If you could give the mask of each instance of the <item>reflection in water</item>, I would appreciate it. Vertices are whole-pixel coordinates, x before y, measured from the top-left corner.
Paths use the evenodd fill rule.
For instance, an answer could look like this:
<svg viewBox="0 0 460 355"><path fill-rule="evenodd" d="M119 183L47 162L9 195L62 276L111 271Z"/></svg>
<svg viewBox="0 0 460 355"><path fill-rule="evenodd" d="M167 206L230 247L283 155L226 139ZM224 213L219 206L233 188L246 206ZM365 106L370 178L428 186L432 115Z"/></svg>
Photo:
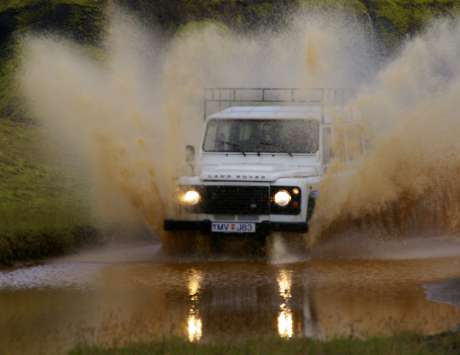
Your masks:
<svg viewBox="0 0 460 355"><path fill-rule="evenodd" d="M200 316L198 307L199 305L199 295L202 279L203 279L202 272L195 269L192 269L189 275L188 280L188 289L190 302L190 306L187 319L187 337L190 342L195 342L200 340L202 336L202 321Z"/></svg>
<svg viewBox="0 0 460 355"><path fill-rule="evenodd" d="M291 338L293 335L293 321L292 310L287 306L283 303L280 307L280 312L278 316L277 323L278 321L278 333L280 337L285 338Z"/></svg>
<svg viewBox="0 0 460 355"><path fill-rule="evenodd" d="M321 339L394 335L401 332L413 332L430 335L449 330L460 323L460 310L451 305L433 303L426 300L424 290L420 285L448 278L459 278L460 258L455 260L402 261L325 261L276 267L262 263L228 262L193 264L117 264L107 266L88 289L72 289L60 288L0 290L0 353L33 355L65 353L81 339L106 346L136 342L147 342L180 336L191 342L256 339L275 336L287 339L302 337ZM426 289L430 298L458 304L460 283L436 284Z"/></svg>
<svg viewBox="0 0 460 355"><path fill-rule="evenodd" d="M192 309L188 316L187 322L187 326L188 340L191 342L199 341L201 339L202 335L202 323L201 319L197 314L193 314L193 310Z"/></svg>
<svg viewBox="0 0 460 355"><path fill-rule="evenodd" d="M277 281L279 289L279 294L282 298L282 302L280 305L280 309L277 320L278 332L279 336L283 338L291 338L293 335L294 322L293 321L293 313L289 303L292 296L291 292L292 284L292 271L284 270L280 270L278 274Z"/></svg>
<svg viewBox="0 0 460 355"><path fill-rule="evenodd" d="M316 303L312 296L310 289L309 279L305 278L302 283L303 293L302 318L303 316L303 336L309 338L320 340L324 340L324 335L322 330L321 325L318 321L317 314Z"/></svg>

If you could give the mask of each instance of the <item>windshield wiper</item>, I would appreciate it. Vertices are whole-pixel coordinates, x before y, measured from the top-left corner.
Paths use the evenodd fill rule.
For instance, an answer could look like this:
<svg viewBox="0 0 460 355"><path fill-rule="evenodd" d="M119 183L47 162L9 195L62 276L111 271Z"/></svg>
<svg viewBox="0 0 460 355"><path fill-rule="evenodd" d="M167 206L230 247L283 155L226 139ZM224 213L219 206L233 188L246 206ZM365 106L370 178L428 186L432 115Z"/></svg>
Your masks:
<svg viewBox="0 0 460 355"><path fill-rule="evenodd" d="M239 150L237 151L243 154L243 156L246 156L246 154L245 152L241 150L241 148L240 144L227 141L221 140L219 140L216 142L226 144L231 146Z"/></svg>
<svg viewBox="0 0 460 355"><path fill-rule="evenodd" d="M218 143L221 143L225 144L238 148L240 148L240 145L237 143L235 143L227 141L219 140Z"/></svg>

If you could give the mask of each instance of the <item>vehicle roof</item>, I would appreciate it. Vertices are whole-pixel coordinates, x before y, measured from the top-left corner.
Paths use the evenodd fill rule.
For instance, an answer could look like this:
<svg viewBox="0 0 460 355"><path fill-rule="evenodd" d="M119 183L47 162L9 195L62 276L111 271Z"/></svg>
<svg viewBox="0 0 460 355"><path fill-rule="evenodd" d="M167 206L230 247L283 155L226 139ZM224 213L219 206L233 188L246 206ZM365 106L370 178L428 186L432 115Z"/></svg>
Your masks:
<svg viewBox="0 0 460 355"><path fill-rule="evenodd" d="M234 106L209 116L208 119L235 119L239 118L252 119L315 119L321 120L323 110L321 105L311 104L307 105L264 106Z"/></svg>

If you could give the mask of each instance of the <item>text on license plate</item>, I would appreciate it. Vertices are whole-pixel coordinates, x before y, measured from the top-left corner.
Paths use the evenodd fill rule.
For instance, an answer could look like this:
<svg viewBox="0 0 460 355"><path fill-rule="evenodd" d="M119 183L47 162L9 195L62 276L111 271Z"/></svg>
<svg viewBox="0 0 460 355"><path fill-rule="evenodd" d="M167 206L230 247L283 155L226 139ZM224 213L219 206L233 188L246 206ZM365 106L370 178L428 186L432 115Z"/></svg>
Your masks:
<svg viewBox="0 0 460 355"><path fill-rule="evenodd" d="M215 222L213 223L212 224L212 232L225 233L255 233L256 229L256 227L255 223L229 223Z"/></svg>

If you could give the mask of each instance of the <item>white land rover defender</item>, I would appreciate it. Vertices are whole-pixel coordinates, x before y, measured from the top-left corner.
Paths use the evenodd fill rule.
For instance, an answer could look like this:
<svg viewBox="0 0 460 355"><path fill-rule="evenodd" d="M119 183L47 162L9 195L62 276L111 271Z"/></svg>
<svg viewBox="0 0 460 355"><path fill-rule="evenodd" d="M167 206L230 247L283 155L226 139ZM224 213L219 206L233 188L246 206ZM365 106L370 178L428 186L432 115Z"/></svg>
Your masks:
<svg viewBox="0 0 460 355"><path fill-rule="evenodd" d="M194 146L187 146L187 161L190 165L191 175L178 178L178 205L176 217L164 221L164 229L171 232L198 231L206 235L241 234L259 236L266 236L275 231L297 232L304 233L308 231L309 222L314 210L320 180L326 169L330 156L330 125L329 108L343 106L349 96L347 89L276 89L268 88L254 89L217 88L206 90L204 110L205 119L203 140L196 160Z"/></svg>

